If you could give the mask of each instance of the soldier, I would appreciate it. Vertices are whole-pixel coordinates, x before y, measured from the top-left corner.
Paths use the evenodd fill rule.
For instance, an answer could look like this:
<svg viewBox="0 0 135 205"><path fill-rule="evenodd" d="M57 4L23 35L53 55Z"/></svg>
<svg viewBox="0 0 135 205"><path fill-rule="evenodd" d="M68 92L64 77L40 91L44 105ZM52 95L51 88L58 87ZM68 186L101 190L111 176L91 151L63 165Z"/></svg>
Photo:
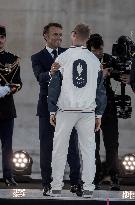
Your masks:
<svg viewBox="0 0 135 205"><path fill-rule="evenodd" d="M20 77L20 71L19 58L16 56L10 53L5 51L6 35L6 29L4 26L0 26L0 137L2 145L2 159L3 177L4 181L7 186L11 186L12 185L16 186L17 184L13 177L12 166L12 139L14 123L14 118L16 118L16 111L14 103L13 94L14 94L19 90L21 89L22 85L22 83Z"/></svg>

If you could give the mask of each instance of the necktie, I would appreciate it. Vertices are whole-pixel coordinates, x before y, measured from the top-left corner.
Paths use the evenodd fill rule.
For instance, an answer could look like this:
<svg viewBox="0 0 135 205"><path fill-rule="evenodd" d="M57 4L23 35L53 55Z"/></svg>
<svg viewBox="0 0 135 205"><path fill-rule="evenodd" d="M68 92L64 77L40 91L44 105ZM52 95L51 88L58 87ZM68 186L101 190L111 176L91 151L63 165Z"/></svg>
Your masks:
<svg viewBox="0 0 135 205"><path fill-rule="evenodd" d="M58 57L57 50L55 48L52 52L54 60L55 58L56 60L57 55Z"/></svg>

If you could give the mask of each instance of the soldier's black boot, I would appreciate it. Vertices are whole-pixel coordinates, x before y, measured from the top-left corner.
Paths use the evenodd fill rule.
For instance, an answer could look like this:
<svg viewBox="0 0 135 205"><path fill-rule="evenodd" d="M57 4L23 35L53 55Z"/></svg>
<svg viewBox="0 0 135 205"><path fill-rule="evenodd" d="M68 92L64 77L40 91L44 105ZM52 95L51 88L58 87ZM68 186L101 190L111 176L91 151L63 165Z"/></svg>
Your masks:
<svg viewBox="0 0 135 205"><path fill-rule="evenodd" d="M13 177L9 178L5 178L4 180L5 184L9 187L10 186L18 186L17 182L15 181Z"/></svg>

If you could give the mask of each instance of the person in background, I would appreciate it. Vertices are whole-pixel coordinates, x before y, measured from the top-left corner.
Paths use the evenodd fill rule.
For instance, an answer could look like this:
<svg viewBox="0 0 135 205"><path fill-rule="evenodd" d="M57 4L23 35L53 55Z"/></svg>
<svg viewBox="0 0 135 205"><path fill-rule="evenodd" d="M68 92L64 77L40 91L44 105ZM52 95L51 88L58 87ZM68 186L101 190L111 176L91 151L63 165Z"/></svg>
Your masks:
<svg viewBox="0 0 135 205"><path fill-rule="evenodd" d="M122 82L126 84L130 85L134 93L135 93L135 54L134 52L132 59L131 66L131 70L129 74L123 74L121 77Z"/></svg>
<svg viewBox="0 0 135 205"><path fill-rule="evenodd" d="M6 29L5 27L0 25L0 137L2 145L2 159L3 177L4 181L7 186L17 186L17 184L13 176L12 161L12 152L13 154L12 147L12 140L14 124L14 118L16 118L16 111L14 102L13 95L21 89L22 85L21 79L20 76L20 69L19 60L18 56L15 55L6 51L5 52L6 36Z"/></svg>
<svg viewBox="0 0 135 205"><path fill-rule="evenodd" d="M104 47L104 43L101 35L99 34L92 34L89 39L87 43L87 47L100 61L103 67L103 72L105 76L104 84L106 88L107 101L107 105L104 113L102 117L101 129L102 129L103 138L106 154L106 161L105 166L106 164L104 171L103 169L100 157L100 139L101 131L96 132L96 169L95 184L98 185L101 180L103 181L107 181L109 182L111 186L111 190L120 190L118 175L119 174L118 163L118 148L119 144L118 139L119 138L118 125L117 111L115 103L114 92L112 89L110 78L118 79L111 75L111 70L112 68L117 70L117 66L115 60L112 56L108 54L103 52Z"/></svg>

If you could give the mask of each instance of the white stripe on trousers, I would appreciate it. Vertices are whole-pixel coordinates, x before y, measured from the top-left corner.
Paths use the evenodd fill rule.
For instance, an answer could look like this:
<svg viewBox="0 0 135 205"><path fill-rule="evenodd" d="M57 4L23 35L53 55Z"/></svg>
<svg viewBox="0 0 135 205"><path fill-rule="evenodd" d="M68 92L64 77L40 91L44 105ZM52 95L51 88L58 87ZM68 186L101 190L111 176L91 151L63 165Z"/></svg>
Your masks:
<svg viewBox="0 0 135 205"><path fill-rule="evenodd" d="M52 174L53 180L51 184L52 188L52 190L61 190L63 185L62 181L63 181L64 170L65 168L67 157L69 142L70 135L73 127L75 127L77 131L78 135L78 141L80 145L80 149L82 156L83 166L82 175L82 179L84 183L84 189L87 190L93 191L95 186L92 183L94 179L95 175L95 135L94 131L95 125L95 113L82 113L64 112L58 111L57 115L56 116L56 125L53 142L52 164Z"/></svg>

